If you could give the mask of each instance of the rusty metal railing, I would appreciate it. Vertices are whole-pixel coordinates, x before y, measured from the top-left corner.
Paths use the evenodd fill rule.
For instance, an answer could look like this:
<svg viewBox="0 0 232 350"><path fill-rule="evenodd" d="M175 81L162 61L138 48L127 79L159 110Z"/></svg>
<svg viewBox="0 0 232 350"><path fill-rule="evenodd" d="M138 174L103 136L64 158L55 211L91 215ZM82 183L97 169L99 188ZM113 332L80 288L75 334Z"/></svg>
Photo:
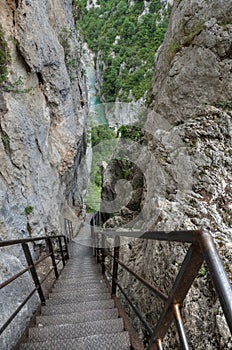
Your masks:
<svg viewBox="0 0 232 350"><path fill-rule="evenodd" d="M26 260L28 266L16 274L11 277L0 284L0 290L9 285L27 272L30 271L35 287L0 328L0 335L3 333L24 306L37 291L42 305L46 304L45 296L42 285L51 273L53 270L56 278L60 277L59 276L58 266L61 261L64 267L69 256L67 241L67 237L63 235L58 235L56 236L46 236L34 238L20 239L18 240L0 241L0 248L19 245L22 247ZM33 261L32 255L30 250L29 243L33 243L38 241L44 241L47 247L48 253L37 261ZM44 277L40 281L36 268L41 262L50 257L52 262L52 267ZM54 244L56 241L57 249L54 248Z"/></svg>
<svg viewBox="0 0 232 350"><path fill-rule="evenodd" d="M207 265L212 280L228 325L232 335L232 288L210 233L198 230L194 231L153 232L111 232L107 231L101 232L95 232L94 225L94 220L92 220L92 235L94 250L94 254L98 262L102 263L102 273L106 272L111 276L112 282L112 295L116 295L117 288L119 289L126 300L138 317L149 335L149 350L163 350L163 339L173 321L175 320L181 345L184 350L190 349L181 315L180 309L189 290L198 274L204 260ZM169 295L167 295L161 291L155 286L140 276L120 260L120 237L124 237L137 238L145 240L152 240L174 242L191 243ZM138 280L147 288L164 301L164 306L154 329L148 325L141 312L133 303L120 283L118 276L118 266L125 270ZM114 238L113 254L106 243L107 237ZM105 263L106 256L110 257L113 262L113 267L111 271Z"/></svg>

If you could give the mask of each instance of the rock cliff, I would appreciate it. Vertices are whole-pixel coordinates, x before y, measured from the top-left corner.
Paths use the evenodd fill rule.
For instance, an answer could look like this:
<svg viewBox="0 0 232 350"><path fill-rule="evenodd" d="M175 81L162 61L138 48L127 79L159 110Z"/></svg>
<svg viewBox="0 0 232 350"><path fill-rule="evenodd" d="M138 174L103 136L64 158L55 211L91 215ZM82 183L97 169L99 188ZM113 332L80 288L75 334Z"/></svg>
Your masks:
<svg viewBox="0 0 232 350"><path fill-rule="evenodd" d="M129 144L129 160L135 163L144 176L143 194L137 209L128 215L128 210L122 209L116 216L105 223L106 227L126 225L124 226L145 230L205 229L211 231L223 260L226 271L232 280L231 260L232 256L232 245L231 212L232 208L231 185L232 178L231 151L232 84L231 86L232 62L231 50L232 46L232 1L213 1L183 0L174 2L168 30L163 44L156 55L156 71L153 81L153 86L147 113L147 122L142 128L144 133L143 144L136 148L133 144ZM207 271L202 270L188 295L184 317L188 332L191 348L204 349L232 349L232 341L221 314ZM186 249L176 244L148 243L139 241L124 246L123 258L132 268L157 285L165 292L169 291ZM160 307L156 300L137 283L133 279L123 275L125 284L130 286L127 292L135 291L134 301L138 306L140 301L150 324L154 324ZM105 173L105 179L112 179L113 187L118 179L118 162L116 168L111 165ZM109 183L105 183L103 198L110 200L112 196ZM169 333L169 349L174 349L178 347ZM116 176L111 175L115 170Z"/></svg>
<svg viewBox="0 0 232 350"><path fill-rule="evenodd" d="M1 26L1 48L0 133L0 239L24 238L30 236L39 236L47 234L60 234L64 232L64 217L73 220L75 232L82 221L78 217L82 211L84 189L86 189L87 169L85 162L80 163L86 153L87 94L86 89L84 64L82 60L82 45L75 27L71 0L1 0L0 22ZM21 263L21 250L10 251L1 252L0 265L0 281L20 270ZM1 314L3 318L10 314L29 287L26 277L21 283L23 289L16 288L17 296L12 292L2 296L9 302L1 306ZM21 332L17 326L8 333L2 348L10 349ZM28 312L24 310L19 321L22 323ZM3 57L8 64L7 68L2 66ZM10 300L12 310L8 309ZM29 308L34 306L29 304Z"/></svg>
<svg viewBox="0 0 232 350"><path fill-rule="evenodd" d="M0 142L1 152L1 173L0 177L1 205L1 238L19 237L29 235L26 228L28 219L31 226L31 234L36 235L53 231L60 233L62 229L64 214L75 217L82 202L81 198L85 184L79 182L78 167L81 157L85 154L86 144L85 139L86 117L86 93L85 80L80 41L74 25L71 1L1 1L1 22L11 58L8 79L1 84L1 138ZM26 218L25 209L29 206L33 207L30 217Z"/></svg>

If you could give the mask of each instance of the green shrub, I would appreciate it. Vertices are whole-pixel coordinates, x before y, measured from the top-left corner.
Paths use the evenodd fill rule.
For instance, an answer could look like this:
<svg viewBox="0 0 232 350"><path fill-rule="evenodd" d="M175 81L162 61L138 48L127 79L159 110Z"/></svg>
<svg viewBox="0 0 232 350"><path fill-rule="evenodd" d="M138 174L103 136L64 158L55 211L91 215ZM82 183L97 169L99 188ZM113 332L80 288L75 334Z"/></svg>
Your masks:
<svg viewBox="0 0 232 350"><path fill-rule="evenodd" d="M31 206L27 206L25 209L25 213L27 216L31 214L34 208Z"/></svg>
<svg viewBox="0 0 232 350"><path fill-rule="evenodd" d="M199 277L203 277L206 276L207 272L207 268L206 265L202 265L202 266L199 271L198 274Z"/></svg>
<svg viewBox="0 0 232 350"><path fill-rule="evenodd" d="M2 27L0 24L0 83L7 81L8 75L8 71L7 67L10 62L11 62L11 58L9 50L7 43L5 39L4 32Z"/></svg>

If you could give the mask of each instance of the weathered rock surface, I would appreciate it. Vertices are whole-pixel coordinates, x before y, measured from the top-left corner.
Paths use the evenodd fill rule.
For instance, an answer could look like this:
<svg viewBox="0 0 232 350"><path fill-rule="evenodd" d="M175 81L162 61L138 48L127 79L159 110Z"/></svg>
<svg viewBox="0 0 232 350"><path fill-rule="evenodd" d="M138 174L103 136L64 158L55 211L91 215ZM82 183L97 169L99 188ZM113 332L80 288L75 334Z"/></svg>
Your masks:
<svg viewBox="0 0 232 350"><path fill-rule="evenodd" d="M229 277L232 281L232 246L231 211L232 205L231 184L232 180L231 147L232 87L231 83L232 61L231 51L232 35L232 1L175 1L167 34L156 58L156 72L153 80L152 99L144 129L146 134L139 156L133 160L143 173L145 179L140 213L133 212L139 217L136 223L130 217L120 216L115 219L115 226L121 226L125 221L127 226L143 230L151 229L156 230L205 229L211 231ZM183 312L191 348L200 349L232 349L232 340L216 298L208 273L202 272L194 283L185 302L186 308ZM168 294L186 250L178 244L134 242L128 246L124 246L123 259L133 268ZM154 325L160 306L156 299L133 279L123 274L124 284L129 286L128 293L134 296L135 304L141 304L148 321ZM178 349L177 345L169 334L169 349ZM135 320L138 329L142 326Z"/></svg>
<svg viewBox="0 0 232 350"><path fill-rule="evenodd" d="M64 233L64 218L72 219L75 233L81 221L78 217L82 210L84 193L88 176L85 161L80 164L86 153L86 143L87 103L85 77L82 59L82 48L79 36L75 29L71 0L40 0L25 0L19 1L1 0L0 20L8 45L12 63L9 68L8 80L1 85L0 100L0 213L0 239L26 238L30 235L37 236L53 233L59 234ZM0 257L0 282L20 270L20 266L24 263L21 258L22 254L19 249L11 250L7 249ZM11 293L1 294L1 298L7 298L8 302L4 305L2 322L14 311L20 300L22 301L30 288L27 277L20 282L24 287L21 294L17 288L17 298ZM29 312L23 312L15 326L7 332L0 346L3 349L11 349L24 326L25 315Z"/></svg>

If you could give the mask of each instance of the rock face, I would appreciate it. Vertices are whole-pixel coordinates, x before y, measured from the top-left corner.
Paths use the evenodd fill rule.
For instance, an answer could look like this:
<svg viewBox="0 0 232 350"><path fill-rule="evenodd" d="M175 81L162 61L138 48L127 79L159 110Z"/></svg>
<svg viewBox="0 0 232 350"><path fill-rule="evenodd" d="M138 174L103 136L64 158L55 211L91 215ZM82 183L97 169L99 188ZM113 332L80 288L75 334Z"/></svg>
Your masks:
<svg viewBox="0 0 232 350"><path fill-rule="evenodd" d="M232 82L231 78L232 70L232 1L175 1L167 33L163 44L156 57L156 71L153 81L152 94L146 124L142 127L145 134L143 146L134 162L142 171L145 179L144 189L137 222L131 224L133 215L115 220L116 226L126 221L126 225L143 230L151 229L156 230L203 229L211 231L223 260L225 268L232 281L231 259L232 255L232 239L231 218L232 202L231 189L232 175L231 152ZM218 305L208 273L201 271L188 295L183 313L191 348L202 349L232 349L232 341ZM177 244L152 243L139 241L123 247L123 258L133 269L168 293L187 249ZM132 294L136 304L140 304L150 324L155 324L160 306L153 296L144 290L141 285L122 273L125 285L129 285L128 292ZM179 347L168 333L168 349L175 349Z"/></svg>
<svg viewBox="0 0 232 350"><path fill-rule="evenodd" d="M83 203L83 195L88 177L86 165L83 160L86 154L86 142L87 104L85 77L82 59L82 48L79 36L75 29L71 0L22 0L18 1L8 0L1 0L0 20L10 56L11 63L8 69L8 78L1 83L0 102L0 159L1 163L0 176L0 236L2 240L39 236L52 233L59 234L64 233L64 218L72 219L75 233L81 221L78 217L81 212ZM6 250L4 257L1 250L0 266L0 281L19 271L23 263L20 248L13 251ZM11 349L21 330L16 324L7 334L0 347L6 349ZM1 314L3 319L13 311L24 291L20 294L17 289L18 299L11 292L11 310L7 309L10 303L4 304ZM25 311L18 321L24 327ZM29 284L26 277L21 283L29 290Z"/></svg>

